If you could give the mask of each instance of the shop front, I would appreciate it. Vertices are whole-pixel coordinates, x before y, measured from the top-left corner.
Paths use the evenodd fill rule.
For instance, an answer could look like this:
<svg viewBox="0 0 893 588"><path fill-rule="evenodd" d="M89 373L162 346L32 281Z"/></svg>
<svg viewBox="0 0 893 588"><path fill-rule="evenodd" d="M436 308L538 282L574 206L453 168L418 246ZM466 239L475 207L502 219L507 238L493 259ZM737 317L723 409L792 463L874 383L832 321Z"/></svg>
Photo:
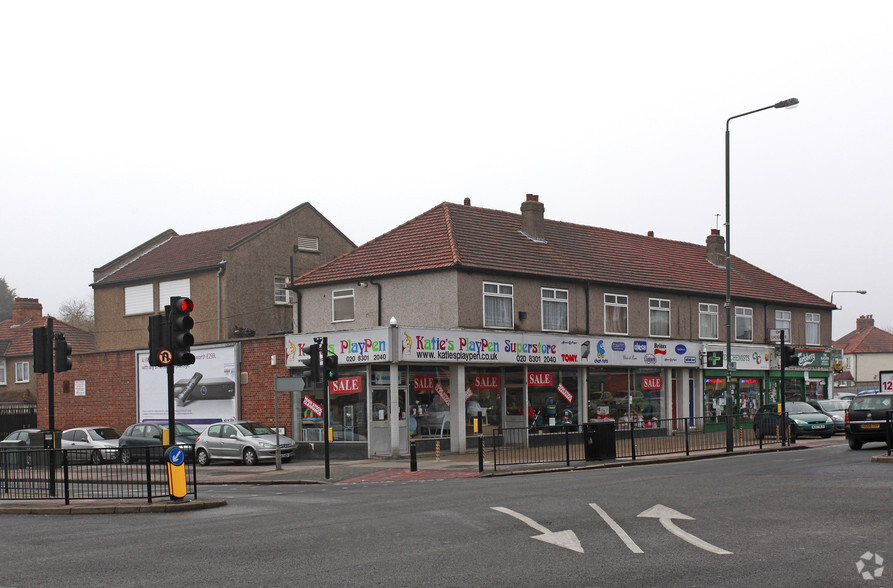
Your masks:
<svg viewBox="0 0 893 588"><path fill-rule="evenodd" d="M833 354L832 350L821 348L795 348L795 354L798 359L798 365L785 368L785 401L804 401L824 399L830 399ZM768 402L780 402L781 378L781 370L773 370L770 375L770 390Z"/></svg>
<svg viewBox="0 0 893 588"><path fill-rule="evenodd" d="M703 413L706 424L723 422L721 418L727 411L727 398L731 398L734 403L733 413L744 415L753 415L761 405L768 402L769 379L771 360L775 352L771 346L732 346L732 360L734 368L731 374L731 396L726 396L726 383L727 373L724 358L726 347L721 344L709 344L704 346L709 368L703 371Z"/></svg>

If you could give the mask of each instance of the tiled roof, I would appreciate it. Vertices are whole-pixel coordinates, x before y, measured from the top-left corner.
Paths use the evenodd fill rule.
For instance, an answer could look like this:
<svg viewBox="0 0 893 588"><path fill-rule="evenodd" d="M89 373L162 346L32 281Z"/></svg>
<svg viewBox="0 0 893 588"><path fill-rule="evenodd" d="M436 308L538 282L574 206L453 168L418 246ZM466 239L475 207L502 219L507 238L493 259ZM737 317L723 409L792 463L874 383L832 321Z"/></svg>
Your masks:
<svg viewBox="0 0 893 588"><path fill-rule="evenodd" d="M223 250L271 223L270 219L234 226L183 235L176 235L167 241L96 281L95 285L101 286L167 275L173 275L210 268L218 265L223 258Z"/></svg>
<svg viewBox="0 0 893 588"><path fill-rule="evenodd" d="M13 324L11 319L0 321L0 343L6 342L5 356L31 356L33 352L33 329L46 326L47 316L37 320L29 320L19 324ZM76 328L58 319L54 319L53 333L64 333L66 341L72 345L72 354L87 353L95 350L94 334ZM0 351L4 346L0 344Z"/></svg>
<svg viewBox="0 0 893 588"><path fill-rule="evenodd" d="M833 343L833 347L843 350L844 354L869 353L893 353L893 334L872 325L859 330L854 330Z"/></svg>
<svg viewBox="0 0 893 588"><path fill-rule="evenodd" d="M297 287L451 268L473 269L478 271L586 281L614 286L725 295L725 269L707 261L706 246L551 220L544 220L544 241L533 241L521 232L521 215L502 211L448 203L443 203L329 263L307 273L296 280ZM732 293L735 298L832 308L830 303L739 258L732 257Z"/></svg>

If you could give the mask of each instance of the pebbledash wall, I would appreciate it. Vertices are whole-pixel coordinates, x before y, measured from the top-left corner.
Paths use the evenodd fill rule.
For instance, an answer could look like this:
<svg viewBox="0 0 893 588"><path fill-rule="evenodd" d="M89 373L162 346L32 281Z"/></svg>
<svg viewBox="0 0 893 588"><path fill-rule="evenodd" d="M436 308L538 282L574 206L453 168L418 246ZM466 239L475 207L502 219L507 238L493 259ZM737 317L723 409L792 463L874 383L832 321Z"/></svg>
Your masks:
<svg viewBox="0 0 893 588"><path fill-rule="evenodd" d="M73 355L71 371L55 374L54 427L61 430L79 426L110 426L121 432L128 426L139 420L137 360L140 354L144 355L146 350L123 350ZM274 399L273 394L275 378L289 376L289 370L285 365L284 340L282 336L275 337L244 339L226 342L237 347L238 406L239 418L259 421L274 426ZM46 374L33 374L37 381L38 426L45 429L49 426L47 379ZM279 426L285 429L287 435L293 434L292 423L291 393L279 393ZM277 358L273 366L273 355Z"/></svg>

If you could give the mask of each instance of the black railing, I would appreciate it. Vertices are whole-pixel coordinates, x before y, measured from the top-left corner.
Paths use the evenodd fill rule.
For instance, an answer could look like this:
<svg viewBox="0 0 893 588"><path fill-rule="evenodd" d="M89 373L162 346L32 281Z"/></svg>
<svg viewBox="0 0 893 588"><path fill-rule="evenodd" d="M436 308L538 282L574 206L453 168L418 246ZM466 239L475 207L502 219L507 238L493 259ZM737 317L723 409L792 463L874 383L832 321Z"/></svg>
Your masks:
<svg viewBox="0 0 893 588"><path fill-rule="evenodd" d="M886 433L887 455L890 456L893 451L893 410L888 410L886 413Z"/></svg>
<svg viewBox="0 0 893 588"><path fill-rule="evenodd" d="M151 447L129 448L136 462L128 464L122 463L119 449L102 449L98 459L95 450L6 448L0 451L0 500L31 500L64 499L66 506L72 500L97 500L146 499L150 504L154 498L170 497L170 487L168 482L167 465L163 460L163 446ZM184 463L187 489L187 494L197 498L196 472L192 445L182 445L186 459Z"/></svg>
<svg viewBox="0 0 893 588"><path fill-rule="evenodd" d="M788 443L787 431L783 427L766 425L755 427L752 417L736 415L728 417L664 419L645 422L623 422L595 423L547 428L512 428L496 429L487 441L492 457L494 470L499 466L545 463L563 463L568 467L572 461L621 458L636 459L640 457L675 454L689 455L693 452L715 450L731 451L735 448ZM483 458L483 443L479 449Z"/></svg>

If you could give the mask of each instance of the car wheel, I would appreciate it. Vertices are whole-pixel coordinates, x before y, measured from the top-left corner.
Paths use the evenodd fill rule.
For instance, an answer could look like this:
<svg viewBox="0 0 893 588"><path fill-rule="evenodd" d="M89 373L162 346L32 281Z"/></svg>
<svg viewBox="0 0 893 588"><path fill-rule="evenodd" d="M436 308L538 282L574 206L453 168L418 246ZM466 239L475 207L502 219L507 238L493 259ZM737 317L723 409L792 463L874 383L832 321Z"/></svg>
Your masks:
<svg viewBox="0 0 893 588"><path fill-rule="evenodd" d="M134 463L133 457L129 448L122 448L120 452L121 459L122 463L128 465Z"/></svg>
<svg viewBox="0 0 893 588"><path fill-rule="evenodd" d="M258 460L256 452L250 448L246 448L243 454L243 463L246 465L258 465Z"/></svg>
<svg viewBox="0 0 893 588"><path fill-rule="evenodd" d="M852 450L858 450L862 448L863 443L859 440L855 439L851 437L848 437L847 439L849 446Z"/></svg>
<svg viewBox="0 0 893 588"><path fill-rule="evenodd" d="M211 461L209 455L205 449L198 449L196 455L196 460L198 464L202 466L206 466L210 465Z"/></svg>
<svg viewBox="0 0 893 588"><path fill-rule="evenodd" d="M93 450L91 453L91 461L94 465L98 465L102 464L104 460L100 451L98 450Z"/></svg>

